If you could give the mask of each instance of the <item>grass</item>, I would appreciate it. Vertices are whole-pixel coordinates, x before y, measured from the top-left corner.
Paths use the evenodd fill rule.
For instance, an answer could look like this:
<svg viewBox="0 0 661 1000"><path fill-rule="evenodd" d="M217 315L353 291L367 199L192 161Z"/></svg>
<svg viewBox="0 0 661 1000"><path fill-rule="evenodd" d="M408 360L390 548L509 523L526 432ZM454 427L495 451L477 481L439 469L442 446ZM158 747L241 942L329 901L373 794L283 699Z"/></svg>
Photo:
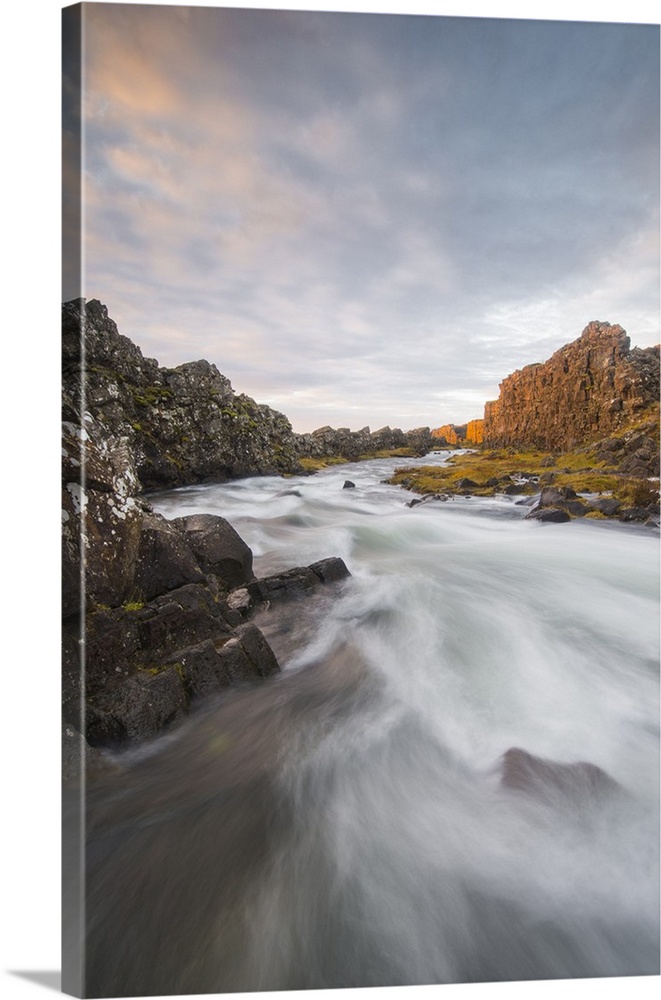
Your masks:
<svg viewBox="0 0 661 1000"><path fill-rule="evenodd" d="M445 493L454 495L468 493L475 496L492 496L504 492L505 488L516 479L518 472L541 477L541 484L571 487L576 493L603 494L612 495L626 507L645 507L659 501L659 490L646 479L626 477L610 470L606 462L597 459L594 449L582 448L574 451L557 454L536 451L516 452L512 449L493 451L480 450L458 455L452 455L444 466L403 467L396 470L389 482L419 494ZM540 482L531 482L522 486L522 495L531 495L539 490ZM468 488L458 485L463 478L471 479L476 485Z"/></svg>
<svg viewBox="0 0 661 1000"><path fill-rule="evenodd" d="M300 464L307 472L315 472L333 466L376 459L389 458L408 458L415 457L415 451L407 446L394 449L384 449L369 453L364 453L357 457L351 458L345 456L307 457L298 459Z"/></svg>

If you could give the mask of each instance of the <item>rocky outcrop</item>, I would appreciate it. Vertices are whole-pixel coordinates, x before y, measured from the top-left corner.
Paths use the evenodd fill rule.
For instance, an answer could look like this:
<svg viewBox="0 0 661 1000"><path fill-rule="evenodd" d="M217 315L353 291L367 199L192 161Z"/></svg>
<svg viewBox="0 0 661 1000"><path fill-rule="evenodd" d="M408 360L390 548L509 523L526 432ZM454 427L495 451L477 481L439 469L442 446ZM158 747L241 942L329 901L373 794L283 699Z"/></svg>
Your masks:
<svg viewBox="0 0 661 1000"><path fill-rule="evenodd" d="M99 763L93 748L121 747L150 739L189 714L198 699L271 676L281 669L267 641L248 617L265 602L301 596L305 589L331 584L349 574L341 560L330 559L291 571L289 576L306 580L306 587L279 588L275 579L261 585L254 576L251 550L223 517L204 514L165 520L140 493L144 486L182 480L187 481L298 468L293 434L284 417L234 394L228 381L213 366L201 361L172 370L162 369L119 333L101 303L77 301L64 306L62 607L63 611L63 750L66 774L71 778ZM253 588L246 602L236 601L236 593ZM247 412L254 414L255 427L242 422Z"/></svg>
<svg viewBox="0 0 661 1000"><path fill-rule="evenodd" d="M424 455L435 446L430 429L426 427L418 428L405 432L398 428L393 429L387 426L372 432L368 426L354 432L346 428L335 428L325 426L307 434L297 435L297 447L299 456L305 458L340 458L350 461L354 461L366 455L371 455L380 451L407 448L417 455Z"/></svg>
<svg viewBox="0 0 661 1000"><path fill-rule="evenodd" d="M199 699L246 682L254 682L280 671L277 661L261 631L246 619L263 604L301 597L314 588L340 581L350 574L342 560L331 558L260 581L253 576L251 550L223 518L212 515L196 515L169 521L135 504L139 541L132 549L114 549L109 520L96 526L92 544L83 545L83 560L89 585L85 590L85 615L73 613L65 618L63 634L63 711L68 728L84 734L87 744L96 747L120 747L150 739L186 716ZM99 584L106 558L105 542L109 540L115 562L121 566L125 587L111 592ZM67 743L67 762L71 770L71 750L79 744ZM113 597L110 605L98 600L99 595Z"/></svg>
<svg viewBox="0 0 661 1000"><path fill-rule="evenodd" d="M484 439L484 421L481 417L468 422L466 426L466 444L477 445L482 444Z"/></svg>
<svg viewBox="0 0 661 1000"><path fill-rule="evenodd" d="M445 424L435 429L431 432L436 445L445 445L460 446L464 443L466 434L466 425Z"/></svg>
<svg viewBox="0 0 661 1000"><path fill-rule="evenodd" d="M63 304L63 374L65 395L74 413L82 406L87 428L98 423L97 439L106 443L99 457L105 467L100 469L102 481L107 481L108 465L123 466L132 492L138 483L142 490L206 481L221 481L242 476L302 472L297 456L297 441L287 417L245 395L236 395L228 379L206 360L195 361L169 369L143 356L138 346L120 334L106 307L96 300L79 299Z"/></svg>
<svg viewBox="0 0 661 1000"><path fill-rule="evenodd" d="M659 348L631 349L629 337L620 326L595 321L589 324L578 339L562 347L547 362L529 365L509 375L501 384L499 399L486 404L484 419L484 443L489 447L529 447L547 450L567 450L604 437L628 426L651 404L659 400Z"/></svg>
<svg viewBox="0 0 661 1000"><path fill-rule="evenodd" d="M483 419L476 419L461 425L446 424L435 429L431 432L436 444L444 444L457 446L472 445L478 445L482 443L483 439Z"/></svg>

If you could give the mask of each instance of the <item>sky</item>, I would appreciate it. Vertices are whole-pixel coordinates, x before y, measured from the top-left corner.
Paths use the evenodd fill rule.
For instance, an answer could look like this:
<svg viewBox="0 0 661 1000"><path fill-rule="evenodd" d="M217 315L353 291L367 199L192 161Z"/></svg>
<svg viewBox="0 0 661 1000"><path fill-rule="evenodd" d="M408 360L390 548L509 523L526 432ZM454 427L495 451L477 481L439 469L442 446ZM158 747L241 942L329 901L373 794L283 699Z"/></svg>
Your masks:
<svg viewBox="0 0 661 1000"><path fill-rule="evenodd" d="M297 432L331 426L436 426L480 417L504 376L530 362L543 361L595 319L621 324L639 347L659 343L659 25L368 13L86 4L83 23L83 283L65 275L63 297L99 298L122 332L165 366L206 358L231 379L234 388L287 414ZM65 78L65 192L76 198L76 98Z"/></svg>

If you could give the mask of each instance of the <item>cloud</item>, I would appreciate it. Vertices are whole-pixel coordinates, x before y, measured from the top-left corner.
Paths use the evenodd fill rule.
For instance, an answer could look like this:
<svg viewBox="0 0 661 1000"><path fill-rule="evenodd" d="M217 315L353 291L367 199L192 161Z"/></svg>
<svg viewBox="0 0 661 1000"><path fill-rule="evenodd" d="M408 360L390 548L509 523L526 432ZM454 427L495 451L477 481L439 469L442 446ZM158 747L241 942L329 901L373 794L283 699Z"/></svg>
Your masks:
<svg viewBox="0 0 661 1000"><path fill-rule="evenodd" d="M303 428L325 423L391 424L459 422L476 415L511 368L545 357L596 317L622 323L639 344L658 340L658 42L653 29L639 26L307 13L225 9L92 5L86 8L88 73L85 112L86 293L104 299L121 330L166 365L207 356L243 390L282 409Z"/></svg>

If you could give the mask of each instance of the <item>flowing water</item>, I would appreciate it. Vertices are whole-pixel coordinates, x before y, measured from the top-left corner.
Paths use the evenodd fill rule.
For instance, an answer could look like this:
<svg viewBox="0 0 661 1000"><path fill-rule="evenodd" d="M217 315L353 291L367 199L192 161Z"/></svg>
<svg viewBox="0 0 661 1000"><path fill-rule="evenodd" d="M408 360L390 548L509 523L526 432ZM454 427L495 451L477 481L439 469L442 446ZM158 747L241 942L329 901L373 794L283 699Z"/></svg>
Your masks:
<svg viewBox="0 0 661 1000"><path fill-rule="evenodd" d="M345 560L352 577L301 600L262 611L257 620L277 654L283 673L253 690L237 690L212 703L151 748L124 759L126 771L91 791L88 900L90 995L241 991L658 974L659 968L659 591L658 534L651 529L582 521L554 525L528 521L512 498L467 499L405 507L410 495L382 482L402 460L384 460L331 468L311 477L254 479L174 490L151 498L166 518L205 511L226 517L252 548L259 577L337 554ZM525 788L502 782L502 755L513 746L560 765L583 761L603 769L616 783L596 791L581 771L557 768L558 783L538 776Z"/></svg>

